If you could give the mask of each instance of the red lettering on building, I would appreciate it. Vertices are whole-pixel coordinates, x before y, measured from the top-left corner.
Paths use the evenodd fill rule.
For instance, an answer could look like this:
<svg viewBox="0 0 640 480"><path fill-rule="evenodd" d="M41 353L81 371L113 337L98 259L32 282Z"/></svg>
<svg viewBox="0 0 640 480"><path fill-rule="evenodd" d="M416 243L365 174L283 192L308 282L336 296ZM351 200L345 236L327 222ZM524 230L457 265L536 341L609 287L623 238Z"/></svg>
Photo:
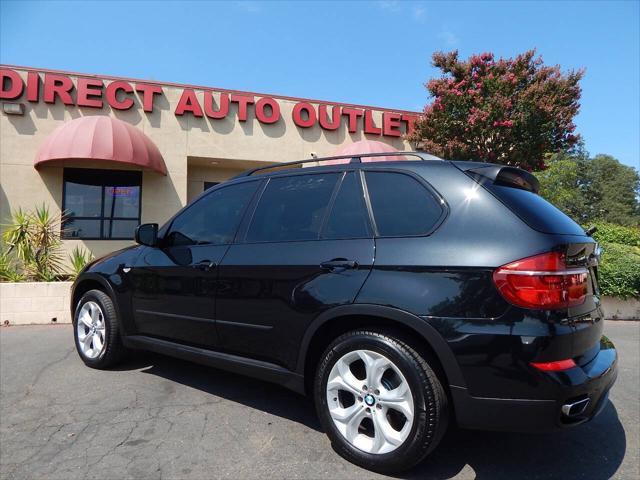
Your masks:
<svg viewBox="0 0 640 480"><path fill-rule="evenodd" d="M54 74L45 74L44 81L44 99L45 103L55 103L57 97L66 105L73 105L74 103L71 93L74 87L72 80L66 76Z"/></svg>
<svg viewBox="0 0 640 480"><path fill-rule="evenodd" d="M253 96L249 96L238 94L231 94L231 102L235 102L238 103L238 120L242 122L246 121L248 117L248 105L254 103L254 99Z"/></svg>
<svg viewBox="0 0 640 480"><path fill-rule="evenodd" d="M190 89L185 89L182 94L179 101L175 111L175 115L182 116L186 112L190 112L196 117L203 117L203 111L199 103L194 91Z"/></svg>
<svg viewBox="0 0 640 480"><path fill-rule="evenodd" d="M348 131L351 133L355 133L357 130L357 118L363 116L363 110L347 107L342 108L342 114L348 116Z"/></svg>
<svg viewBox="0 0 640 480"><path fill-rule="evenodd" d="M389 112L383 112L383 129L382 131L383 135L388 136L400 137L402 133L400 131L402 115L400 114Z"/></svg>
<svg viewBox="0 0 640 480"><path fill-rule="evenodd" d="M153 111L153 106L154 96L158 94L163 94L162 87L158 85L144 84L136 84L136 91L142 93L143 103L143 110L148 113Z"/></svg>
<svg viewBox="0 0 640 480"><path fill-rule="evenodd" d="M406 125L406 132L407 136L409 136L413 133L414 129L414 124L416 121L418 117L415 115L409 115L403 114L402 116L402 120L405 121Z"/></svg>
<svg viewBox="0 0 640 480"><path fill-rule="evenodd" d="M29 72L27 76L27 100L30 102L39 102L40 78L37 72Z"/></svg>
<svg viewBox="0 0 640 480"><path fill-rule="evenodd" d="M276 123L280 118L280 108L278 102L272 98L268 97L262 97L255 105L255 114L257 119L262 123L269 124ZM265 107L270 107L270 115L265 111Z"/></svg>
<svg viewBox="0 0 640 480"><path fill-rule="evenodd" d="M361 130L368 135L401 137L404 131L410 136L414 130L414 122L419 118L417 114L391 112L362 107L312 103L308 101L288 98L259 97L256 102L252 94L221 92L218 101L214 101L214 91L201 89L203 97L193 88L184 87L174 115L181 116L188 112L199 118L206 116L212 119L228 118L231 102L237 103L237 121L246 122L249 118L249 106L254 105L255 119L264 124L274 124L281 120L282 115L280 101L293 101L292 119L297 127L308 128L317 126L327 131L337 131L342 124L342 118L346 117L347 130L352 134ZM134 92L138 91L143 111L149 113L153 112L155 95L163 95L163 86L154 84L142 83L135 84L122 80L114 80L105 85L104 80L80 75L72 76L55 73L45 73L42 82L38 71L26 71L26 82L17 71L7 68L0 68L0 100L18 100L24 93L26 101L33 102L43 101L52 104L59 100L66 105L76 105L80 107L103 108L107 103L113 110L128 110L136 105ZM382 113L382 121L379 127L372 116L378 111ZM41 83L44 94L40 95Z"/></svg>
<svg viewBox="0 0 640 480"><path fill-rule="evenodd" d="M119 110L129 110L134 104L134 100L127 95L133 93L133 88L129 83L122 81L114 81L107 85L106 90L106 96L108 104L114 109ZM122 100L118 99L118 92L124 92Z"/></svg>
<svg viewBox="0 0 640 480"><path fill-rule="evenodd" d="M380 135L382 131L380 127L376 127L373 118L373 112L367 109L364 113L364 133L367 134Z"/></svg>
<svg viewBox="0 0 640 480"><path fill-rule="evenodd" d="M77 98L76 102L78 106L84 107L99 108L103 108L102 93L103 84L102 80L86 78L78 78L77 83Z"/></svg>
<svg viewBox="0 0 640 480"><path fill-rule="evenodd" d="M14 100L21 96L24 88L24 82L18 73L12 70L6 69L0 69L0 99Z"/></svg>
<svg viewBox="0 0 640 480"><path fill-rule="evenodd" d="M207 117L214 119L221 119L226 117L228 113L229 109L229 97L226 93L221 93L219 97L219 105L218 110L214 110L213 107L214 102L212 92L210 91L204 91L204 110Z"/></svg>
<svg viewBox="0 0 640 480"><path fill-rule="evenodd" d="M318 119L321 127L326 130L336 130L340 127L341 119L341 108L338 106L333 106L332 111L332 118L329 122L327 108L328 110L328 105L321 104L319 107Z"/></svg>
<svg viewBox="0 0 640 480"><path fill-rule="evenodd" d="M293 109L292 116L294 123L298 126L302 128L309 128L315 125L317 119L315 110L311 104L304 102L300 102L295 104ZM306 117L305 119L301 112L306 112Z"/></svg>

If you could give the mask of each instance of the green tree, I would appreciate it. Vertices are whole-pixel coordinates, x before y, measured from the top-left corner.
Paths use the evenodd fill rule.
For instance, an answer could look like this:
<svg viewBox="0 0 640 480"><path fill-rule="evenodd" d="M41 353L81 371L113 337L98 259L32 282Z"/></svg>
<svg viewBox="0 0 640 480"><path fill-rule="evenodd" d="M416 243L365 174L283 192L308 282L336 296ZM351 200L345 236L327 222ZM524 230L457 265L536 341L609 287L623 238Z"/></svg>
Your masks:
<svg viewBox="0 0 640 480"><path fill-rule="evenodd" d="M586 194L592 214L593 220L601 220L622 225L636 226L640 224L640 204L638 200L640 193L640 177L636 169L622 164L616 159L609 155L597 155L587 163L586 176L588 180L587 190Z"/></svg>
<svg viewBox="0 0 640 480"><path fill-rule="evenodd" d="M433 99L415 125L411 140L430 152L448 158L488 161L518 166L528 169L543 169L545 154L569 150L579 142L579 136L574 134L575 126L572 121L579 108L581 70L562 73L559 66L544 66L541 57L535 58L535 50L530 50L512 59L495 59L492 53L471 56L467 61L459 60L457 51L447 53L437 52L433 55L433 65L441 69L444 76L428 82L426 86Z"/></svg>
<svg viewBox="0 0 640 480"><path fill-rule="evenodd" d="M540 182L540 194L581 224L587 225L598 221L630 226L640 226L640 176L634 168L622 164L610 155L597 155L592 158L578 154L557 154L547 158L545 171L535 172Z"/></svg>
<svg viewBox="0 0 640 480"><path fill-rule="evenodd" d="M540 195L549 201L579 223L588 222L592 216L587 203L585 192L587 187L586 170L586 161L582 158L564 154L549 156L546 162L547 169L535 173L540 183Z"/></svg>

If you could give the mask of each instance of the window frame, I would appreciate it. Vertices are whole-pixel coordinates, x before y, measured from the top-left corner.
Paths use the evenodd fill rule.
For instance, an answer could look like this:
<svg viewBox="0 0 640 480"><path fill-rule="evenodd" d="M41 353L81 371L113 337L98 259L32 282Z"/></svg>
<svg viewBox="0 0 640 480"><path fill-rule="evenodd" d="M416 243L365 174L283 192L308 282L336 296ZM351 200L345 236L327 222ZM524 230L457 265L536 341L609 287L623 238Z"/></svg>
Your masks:
<svg viewBox="0 0 640 480"><path fill-rule="evenodd" d="M143 176L141 171L135 170L103 169L87 168L65 167L63 171L62 205L63 219L61 226L60 238L63 240L100 240L109 241L114 240L118 241L135 239L133 234L131 237L104 237L104 222L121 220L128 221L136 220L139 226L141 222ZM136 185L139 189L138 210L137 217L123 217L115 216L111 217L105 216L105 188L108 186L118 186L116 185L106 185L107 180L103 180L101 184L100 215L99 217L83 216L72 216L66 215L66 204L67 182L75 183L68 180L68 174L81 172L90 175L95 175L104 176L110 174L119 174L124 173L128 175L136 175L139 179L139 185ZM67 219L88 220L95 220L100 222L100 236L96 237L76 237L65 234L65 227Z"/></svg>
<svg viewBox="0 0 640 480"><path fill-rule="evenodd" d="M360 172L361 180L364 191L367 207L371 224L375 238L416 238L427 237L433 234L439 228L449 215L449 206L445 199L426 179L412 171L385 167L381 168L367 167L361 167ZM419 234L391 235L381 235L378 229L374 214L369 191L366 179L366 172L394 173L408 176L416 180L428 193L432 195L436 202L440 207L441 213L437 220L427 232Z"/></svg>
<svg viewBox="0 0 640 480"><path fill-rule="evenodd" d="M328 205L328 209L323 219L318 240L326 240L331 241L342 240L365 239L371 239L375 237L375 232L370 210L368 205L368 201L361 171L361 169L352 169L348 170L343 170L341 175L333 192ZM356 182L356 188L362 200L362 206L364 209L367 232L365 236L358 236L334 238L325 237L329 221L334 209L337 198L342 190L342 186L344 182L349 174L353 174Z"/></svg>

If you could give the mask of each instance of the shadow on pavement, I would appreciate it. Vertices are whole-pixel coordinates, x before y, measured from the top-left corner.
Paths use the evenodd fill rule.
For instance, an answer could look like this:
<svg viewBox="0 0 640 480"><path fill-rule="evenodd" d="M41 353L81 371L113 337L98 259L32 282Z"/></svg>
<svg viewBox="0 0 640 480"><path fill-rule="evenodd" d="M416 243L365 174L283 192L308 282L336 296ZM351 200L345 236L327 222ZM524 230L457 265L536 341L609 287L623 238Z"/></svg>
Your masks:
<svg viewBox="0 0 640 480"><path fill-rule="evenodd" d="M114 370L131 370L142 369L143 373L151 374L216 396L234 402L274 415L297 422L315 430L321 431L320 424L317 420L313 404L309 399L276 385L262 381L185 361L147 352L143 353L134 352L133 357Z"/></svg>
<svg viewBox="0 0 640 480"><path fill-rule="evenodd" d="M449 479L464 470L472 469L477 480L488 479L520 480L527 479L607 479L613 476L622 462L626 451L626 435L613 404L609 402L601 414L591 422L569 430L546 434L526 434L476 431L453 429L446 435L441 444L426 461L402 477L409 479Z"/></svg>
<svg viewBox="0 0 640 480"><path fill-rule="evenodd" d="M408 479L425 479L442 480L451 478L462 472L478 479L496 479L500 480L560 478L564 480L577 478L607 479L613 476L622 462L626 451L626 436L614 406L610 401L598 418L587 424L571 429L550 434L527 434L475 431L451 428L439 447L421 465L398 477ZM321 432L312 401L276 385L183 361L149 353L135 356L119 368L123 370L143 369L142 372L155 375L261 411L297 422Z"/></svg>

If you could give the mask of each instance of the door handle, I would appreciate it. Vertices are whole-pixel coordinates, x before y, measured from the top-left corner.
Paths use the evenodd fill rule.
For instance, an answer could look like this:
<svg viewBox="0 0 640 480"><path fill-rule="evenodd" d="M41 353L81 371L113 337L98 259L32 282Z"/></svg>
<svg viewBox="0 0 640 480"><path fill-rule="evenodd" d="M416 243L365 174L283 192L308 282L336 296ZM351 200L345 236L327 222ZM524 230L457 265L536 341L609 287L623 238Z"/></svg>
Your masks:
<svg viewBox="0 0 640 480"><path fill-rule="evenodd" d="M194 268L196 268L206 272L207 271L209 271L217 266L217 264L216 263L209 260L203 260L191 266Z"/></svg>
<svg viewBox="0 0 640 480"><path fill-rule="evenodd" d="M358 267L358 263L355 261L342 258L337 258L332 260L323 262L320 265L321 268L326 270L345 269L354 269Z"/></svg>

